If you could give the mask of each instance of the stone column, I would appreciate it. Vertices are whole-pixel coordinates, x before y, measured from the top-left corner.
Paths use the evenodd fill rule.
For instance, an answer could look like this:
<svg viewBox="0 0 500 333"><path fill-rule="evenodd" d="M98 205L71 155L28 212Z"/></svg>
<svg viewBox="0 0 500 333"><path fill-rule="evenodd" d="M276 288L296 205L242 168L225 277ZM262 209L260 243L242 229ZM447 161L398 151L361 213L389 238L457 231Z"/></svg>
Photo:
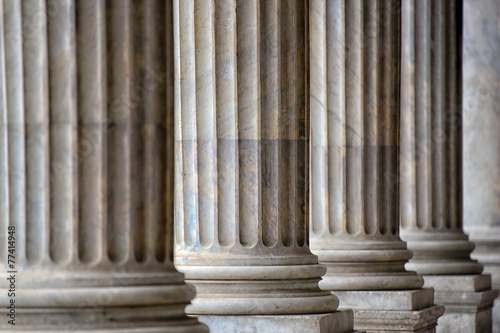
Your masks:
<svg viewBox="0 0 500 333"><path fill-rule="evenodd" d="M344 332L352 329L352 311L334 312L338 304L336 297L318 287L318 282L326 269L308 249L308 157L309 151L308 88L308 14L307 1L249 0L227 0L205 1L179 0L175 3L176 33L176 96L175 143L176 147L175 264L197 288L197 297L187 309L188 313L195 314L214 331L240 332L241 327L251 327L258 331L288 332L301 330L307 332Z"/></svg>
<svg viewBox="0 0 500 333"><path fill-rule="evenodd" d="M484 272L491 274L493 287L500 290L500 107L500 63L498 59L500 52L500 0L464 0L463 32L463 148L464 152L463 161L463 198L464 228L476 246L472 256L484 265ZM497 298L493 311L493 332L500 333L500 302Z"/></svg>
<svg viewBox="0 0 500 333"><path fill-rule="evenodd" d="M482 267L478 262L469 258L474 245L462 231L462 133L461 122L462 110L460 101L461 91L461 1L440 1L405 1L403 7L403 38L401 99L402 97L401 141L401 235L415 255L406 267L424 275L426 287L435 288L436 302L445 304L446 310L444 315L439 321L438 332L487 332L491 330L491 306L498 292L491 290L490 275L481 275Z"/></svg>
<svg viewBox="0 0 500 333"><path fill-rule="evenodd" d="M442 306L433 306L433 290L421 288L424 280L414 272L406 271L404 265L413 256L399 236L398 172L400 33L401 2L397 0L375 1L333 1L311 0L311 113L312 139L311 248L328 270L320 284L321 288L334 291L340 301L340 306L354 309L355 328L370 331L433 332L437 319L443 312Z"/></svg>
<svg viewBox="0 0 500 333"><path fill-rule="evenodd" d="M194 296L194 287L184 284L184 278L173 266L173 54L172 5L159 0L141 3L120 0L112 1L9 1L0 2L0 210L1 250L0 299L1 309L0 332L207 332L207 327L184 315L184 308ZM15 326L7 321L14 319Z"/></svg>

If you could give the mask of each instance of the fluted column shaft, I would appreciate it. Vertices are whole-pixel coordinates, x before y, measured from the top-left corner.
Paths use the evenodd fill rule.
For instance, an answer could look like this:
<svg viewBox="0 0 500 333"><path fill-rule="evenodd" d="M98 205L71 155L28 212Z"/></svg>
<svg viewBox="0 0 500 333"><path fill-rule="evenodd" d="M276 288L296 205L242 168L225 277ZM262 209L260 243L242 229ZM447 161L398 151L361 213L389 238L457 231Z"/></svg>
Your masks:
<svg viewBox="0 0 500 333"><path fill-rule="evenodd" d="M184 308L194 296L194 288L184 283L183 277L173 266L173 59L172 3L161 1L138 3L130 1L83 1L63 0L12 1L0 2L0 187L1 191L0 224L2 243L6 245L7 231L15 228L15 266L17 277L15 303L19 313L15 327L1 320L0 331L51 332L83 331L144 332L204 332L206 328L184 314ZM1 274L0 304L9 304L6 281L5 270ZM4 268L7 263L6 246L2 246L0 260ZM2 306L2 317L9 310Z"/></svg>
<svg viewBox="0 0 500 333"><path fill-rule="evenodd" d="M250 1L244 0L188 1L175 1L177 70L176 141L176 202L175 261L177 266L196 287L198 297L188 309L193 314L283 314L331 312L338 304L335 297L318 289L318 282L325 269L310 252L308 244L308 163L309 126L308 119L308 14L307 1Z"/></svg>
<svg viewBox="0 0 500 333"><path fill-rule="evenodd" d="M311 248L319 257L320 262L327 266L328 271L321 284L322 288L333 290L360 290L417 289L423 285L423 278L405 270L404 265L412 256L399 237L398 222L398 194L399 86L400 1L393 0L379 1L328 1L312 0L311 5L311 115L312 139L311 216L312 220L311 237Z"/></svg>
<svg viewBox="0 0 500 333"><path fill-rule="evenodd" d="M403 27L402 77L401 94L402 98L401 141L401 233L404 240L408 241L409 248L414 251L414 257L407 267L423 274L470 274L481 273L483 267L469 258L474 246L462 230L462 157L461 60L460 56L461 30L461 1L407 1L403 7Z"/></svg>

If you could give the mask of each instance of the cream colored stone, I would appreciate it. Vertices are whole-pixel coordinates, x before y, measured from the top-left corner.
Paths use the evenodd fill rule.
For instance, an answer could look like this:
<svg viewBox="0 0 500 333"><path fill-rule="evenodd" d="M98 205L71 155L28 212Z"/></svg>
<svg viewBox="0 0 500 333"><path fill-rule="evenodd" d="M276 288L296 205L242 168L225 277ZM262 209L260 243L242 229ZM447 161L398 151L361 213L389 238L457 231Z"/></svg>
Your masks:
<svg viewBox="0 0 500 333"><path fill-rule="evenodd" d="M185 307L195 295L194 287L184 283L184 276L175 270L172 260L173 244L169 236L173 231L173 210L165 204L173 202L173 89L171 39L165 44L165 35L172 32L173 16L168 2L157 0L132 4L127 1L34 1L0 1L0 244L0 298L0 332L208 332L207 326L185 315ZM15 227L15 253L7 252L8 226ZM8 323L10 310L5 307L15 301L17 314L14 326ZM7 269L7 254L14 254L14 267ZM15 296L11 292L10 275L15 275Z"/></svg>
<svg viewBox="0 0 500 333"><path fill-rule="evenodd" d="M308 95L308 61L307 1L177 1L173 5L176 18L176 118L176 198L175 263L197 290L197 297L187 309L190 314L203 315L210 329L248 332L263 329L268 323L278 330L277 322L284 325L279 331L291 328L282 315L289 315L298 328L307 332L323 332L325 323L340 318L339 327L352 328L343 313L334 312L338 305L337 297L320 289L318 283L326 270L308 248L308 162L309 148ZM300 315L305 319L303 324L296 323Z"/></svg>
<svg viewBox="0 0 500 333"><path fill-rule="evenodd" d="M290 315L256 316L257 315L243 316L225 316L203 315L198 316L199 320L209 326L213 332L252 333L270 332L275 333L304 332L335 333L351 332L354 333L362 333L364 332L352 330L353 315L352 310L347 310L343 311L337 311L327 314Z"/></svg>

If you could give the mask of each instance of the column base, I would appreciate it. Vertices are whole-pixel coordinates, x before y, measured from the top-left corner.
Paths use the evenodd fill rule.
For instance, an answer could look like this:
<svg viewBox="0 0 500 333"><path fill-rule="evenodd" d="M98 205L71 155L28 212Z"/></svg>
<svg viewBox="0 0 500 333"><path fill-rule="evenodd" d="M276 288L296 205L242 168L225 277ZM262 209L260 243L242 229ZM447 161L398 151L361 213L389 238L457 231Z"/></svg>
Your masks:
<svg viewBox="0 0 500 333"><path fill-rule="evenodd" d="M177 323L171 323L163 325L149 325L145 323L141 325L120 325L108 327L100 327L96 325L90 325L86 326L80 325L58 325L42 327L38 326L29 326L25 325L8 327L1 327L0 332L11 332L34 333L65 333L69 332L76 333L163 333L167 332L172 333L209 333L209 330L205 324L199 322L194 318L190 318L192 319Z"/></svg>
<svg viewBox="0 0 500 333"><path fill-rule="evenodd" d="M439 320L437 332L441 333L462 332L491 332L492 326L492 309L494 300L498 295L498 290L491 290L491 277L488 275L447 275L438 276L424 275L425 287L431 287L435 289L435 294L436 302L445 305L446 309L444 314Z"/></svg>
<svg viewBox="0 0 500 333"><path fill-rule="evenodd" d="M354 312L354 328L358 330L365 330L367 333L372 332L417 332L421 333L434 332L436 327L438 318L444 313L444 307L439 305L434 305L434 291L431 289L419 289L417 290L381 291L334 291L334 293L339 299L341 306L347 308L352 308Z"/></svg>
<svg viewBox="0 0 500 333"><path fill-rule="evenodd" d="M11 299L8 295L9 285L5 274L0 274L0 317L0 332L52 332L119 333L131 332L158 333L162 332L189 333L208 333L208 327L185 315L185 308L195 294L194 287L184 283L182 274L173 271L167 272L142 274L109 272L101 273L68 273L51 276L40 273L37 281L34 274L20 272L16 278L15 293ZM14 319L15 326L8 322ZM13 301L15 306L7 308Z"/></svg>
<svg viewBox="0 0 500 333"><path fill-rule="evenodd" d="M286 315L244 315L240 316L224 315L197 315L198 320L208 326L211 332L257 333L263 332L284 333L294 332L309 333L345 333L353 331L353 314L352 310L345 310L322 314Z"/></svg>
<svg viewBox="0 0 500 333"><path fill-rule="evenodd" d="M315 264L310 265L270 266L200 266L178 265L179 270L185 273L186 281L196 287L196 297L186 309L186 313L194 315L229 315L233 316L244 315L284 315L295 314L300 315L307 314L330 313L336 310L338 306L338 299L328 291L321 290L318 285L322 275L327 271L323 265Z"/></svg>

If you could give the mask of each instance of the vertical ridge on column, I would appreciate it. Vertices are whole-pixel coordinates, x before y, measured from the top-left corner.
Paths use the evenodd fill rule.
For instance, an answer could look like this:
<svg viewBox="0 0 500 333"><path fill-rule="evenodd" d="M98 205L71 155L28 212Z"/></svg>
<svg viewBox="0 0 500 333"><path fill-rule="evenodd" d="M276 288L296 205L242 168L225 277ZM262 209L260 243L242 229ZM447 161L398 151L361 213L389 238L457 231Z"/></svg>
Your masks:
<svg viewBox="0 0 500 333"><path fill-rule="evenodd" d="M133 28L132 3L127 0L115 0L107 3L107 37L110 42L107 43L108 51L108 115L109 121L107 134L108 154L108 195L107 255L112 262L122 262L127 260L131 254L131 175L131 127L130 120L135 101L132 97L134 77L133 54Z"/></svg>
<svg viewBox="0 0 500 333"><path fill-rule="evenodd" d="M217 210L217 162L216 158L217 144L217 130L215 105L216 101L215 74L215 55L214 22L215 18L213 1L196 1L194 10L195 26L195 39L196 79L196 101L198 149L198 174L199 198L198 207L201 213L199 217L199 241L202 246L209 247L214 243L216 232Z"/></svg>
<svg viewBox="0 0 500 333"><path fill-rule="evenodd" d="M146 254L161 262L165 254L164 247L159 245L164 243L165 237L165 213L164 206L166 199L165 193L166 169L166 148L165 144L166 132L165 82L161 73L165 73L165 62L166 58L165 47L165 22L164 18L165 6L165 0L154 0L146 3L144 8L145 30L144 41L145 49L144 64L141 69L142 76L139 82L139 86L145 93L144 105L146 109L143 147L145 154L144 165L146 194L143 199L145 203L145 235L144 239Z"/></svg>
<svg viewBox="0 0 500 333"><path fill-rule="evenodd" d="M329 220L329 230L331 234L337 234L347 228L346 205L346 193L344 189L346 185L346 171L344 159L346 152L345 146L346 142L346 80L345 66L346 62L346 34L345 29L346 15L345 2L342 0L327 1L326 35L327 51L327 104L326 109L327 113L328 149L328 174L327 178L329 198L328 208ZM333 19L337 17L341 19Z"/></svg>
<svg viewBox="0 0 500 333"><path fill-rule="evenodd" d="M5 30L4 21L4 2L0 0L0 232L0 244L7 244L8 236L7 229L10 220L9 215L10 198L9 197L9 174L8 143L8 127L7 106L8 98L7 93L6 70ZM0 249L0 263L5 264L7 257L7 246L2 246Z"/></svg>
<svg viewBox="0 0 500 333"><path fill-rule="evenodd" d="M431 88L430 53L431 33L430 24L431 6L428 0L415 1L415 65L419 70L415 70L415 128L416 148L415 155L416 176L418 180L416 183L416 201L417 207L416 211L417 225L418 228L425 229L432 227L431 196L432 186L430 170L431 166L428 156L430 153L430 132Z"/></svg>
<svg viewBox="0 0 500 333"><path fill-rule="evenodd" d="M237 31L236 12L236 0L221 0L216 2L215 30L216 52L216 113L218 146L217 146L218 220L218 239L220 246L229 247L236 243L239 234L237 222L239 217L237 202L239 202L238 191L238 148L237 143L238 135L237 102L237 78L236 35Z"/></svg>
<svg viewBox="0 0 500 333"><path fill-rule="evenodd" d="M104 2L95 0L91 1L77 1L77 48L78 70L78 113L79 123L78 144L81 161L79 171L79 257L83 262L94 264L101 260L104 254L104 233L106 229L106 163L105 159L106 143L104 138L107 102L106 85L106 50L105 9Z"/></svg>
<svg viewBox="0 0 500 333"><path fill-rule="evenodd" d="M330 204L335 205L335 202L330 202L329 188L328 181L330 171L329 164L329 158L334 156L335 151L330 155L328 145L330 139L328 133L329 119L328 104L330 100L327 96L329 86L328 84L329 70L326 57L327 49L330 45L326 38L326 25L331 24L328 19L327 6L330 10L329 2L312 0L311 5L311 20L318 23L311 28L311 38L315 39L315 47L311 49L311 71L313 75L311 77L311 122L318 125L311 131L311 158L318 162L312 164L311 173L313 180L313 184L311 194L311 203L312 207L311 214L312 231L317 235L323 235L329 226L329 212Z"/></svg>
<svg viewBox="0 0 500 333"><path fill-rule="evenodd" d="M261 218L260 209L261 196L260 189L260 147L259 140L261 139L260 126L261 119L259 78L260 74L259 39L259 13L259 1L237 0L237 6L236 27L237 39L237 78L244 78L237 81L238 133L238 165L239 183L238 188L239 206L239 239L242 246L249 247L255 246L259 238L259 222Z"/></svg>
<svg viewBox="0 0 500 333"><path fill-rule="evenodd" d="M281 2L277 0L268 0L260 3L260 40L264 41L260 48L260 60L261 108L262 112L261 119L261 145L262 203L262 241L265 246L272 247L278 243L278 231L277 224L279 213L278 195L279 181L278 175L279 165L276 160L278 153L279 123L279 114L281 106L281 102L279 97L280 77L279 73L280 35L279 15Z"/></svg>
<svg viewBox="0 0 500 333"><path fill-rule="evenodd" d="M410 228L414 221L417 221L416 210L412 208L417 206L416 189L416 169L412 162L416 152L414 139L415 137L415 114L416 110L415 99L416 94L415 73L416 53L416 42L407 42L402 44L401 61L401 106L407 110L401 113L401 141L400 145L401 157L401 179L409 185L400 187L402 205L401 206L401 228ZM413 1L403 1L402 6L402 40L413 41L412 32L416 32L415 6Z"/></svg>
<svg viewBox="0 0 500 333"><path fill-rule="evenodd" d="M180 96L182 109L186 112L181 112L182 154L181 168L182 172L183 213L184 217L184 240L188 246L194 246L197 242L197 232L199 224L198 185L198 178L196 173L197 165L197 142L196 113L196 105L197 101L196 96L195 41L194 1L189 0L179 2L180 30L181 41L180 42L180 52L183 56L180 61L180 76L185 84L181 85Z"/></svg>
<svg viewBox="0 0 500 333"><path fill-rule="evenodd" d="M48 74L47 27L45 0L34 0L32 1L22 2L22 10L23 28L23 51L25 102L26 146L26 198L27 202L26 225L26 260L31 263L39 263L43 257L48 255L48 235L50 214L49 181L49 107ZM36 17L36 23L31 20Z"/></svg>
<svg viewBox="0 0 500 333"><path fill-rule="evenodd" d="M362 231L363 221L365 208L363 204L363 193L365 180L363 176L363 165L364 161L362 151L362 145L364 141L363 114L363 92L364 88L363 75L363 35L362 26L363 10L361 1L350 1L345 4L346 18L345 36L347 54L345 63L346 81L346 109L351 110L346 115L346 188L346 211L347 215L346 224L347 234L356 235Z"/></svg>
<svg viewBox="0 0 500 333"><path fill-rule="evenodd" d="M24 262L26 257L26 245L25 241L26 229L26 168L25 129L24 93L23 72L23 41L22 18L21 2L15 1L3 2L5 6L4 12L5 28L5 56L7 104L8 140L9 196L11 203L9 209L9 225L15 227L17 237L16 241L16 250L20 263Z"/></svg>
<svg viewBox="0 0 500 333"><path fill-rule="evenodd" d="M74 0L57 1L59 12L48 21L48 37L50 108L50 188L51 196L50 213L50 232L49 244L50 259L57 263L65 264L74 259L76 252L76 242L77 184L77 170L78 166L76 136L77 119L76 82L75 12ZM56 5L56 0L49 0L48 5Z"/></svg>

